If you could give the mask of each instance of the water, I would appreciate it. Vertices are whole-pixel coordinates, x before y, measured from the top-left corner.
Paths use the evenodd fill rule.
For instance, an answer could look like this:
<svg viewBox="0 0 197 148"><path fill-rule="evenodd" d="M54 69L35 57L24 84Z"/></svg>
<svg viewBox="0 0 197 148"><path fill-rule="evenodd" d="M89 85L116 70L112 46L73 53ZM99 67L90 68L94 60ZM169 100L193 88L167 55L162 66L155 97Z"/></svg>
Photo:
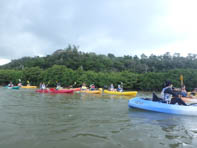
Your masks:
<svg viewBox="0 0 197 148"><path fill-rule="evenodd" d="M9 90L4 88L0 88L0 148L53 148L111 148L109 147L118 148L169 148L180 148L184 147L189 148L197 147L197 117L171 115L159 113L151 112L128 108L128 98L124 97L107 95L79 94L81 93L69 94L43 94L37 93L33 90L24 89L18 90ZM138 96L151 96L150 93L139 92Z"/></svg>

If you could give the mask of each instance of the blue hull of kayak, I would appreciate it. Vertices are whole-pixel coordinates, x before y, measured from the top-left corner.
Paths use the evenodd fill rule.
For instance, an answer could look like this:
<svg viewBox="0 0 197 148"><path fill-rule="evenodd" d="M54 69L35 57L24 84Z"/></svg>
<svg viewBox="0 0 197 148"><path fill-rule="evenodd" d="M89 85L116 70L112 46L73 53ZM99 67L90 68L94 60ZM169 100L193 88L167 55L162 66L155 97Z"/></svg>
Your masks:
<svg viewBox="0 0 197 148"><path fill-rule="evenodd" d="M186 115L197 116L197 106L185 106L174 104L176 105L172 104L168 104L159 102L154 102L150 100L144 100L143 98L137 97L136 98L130 99L128 103L128 106L132 108L136 108L145 110L158 112L165 113L173 114Z"/></svg>

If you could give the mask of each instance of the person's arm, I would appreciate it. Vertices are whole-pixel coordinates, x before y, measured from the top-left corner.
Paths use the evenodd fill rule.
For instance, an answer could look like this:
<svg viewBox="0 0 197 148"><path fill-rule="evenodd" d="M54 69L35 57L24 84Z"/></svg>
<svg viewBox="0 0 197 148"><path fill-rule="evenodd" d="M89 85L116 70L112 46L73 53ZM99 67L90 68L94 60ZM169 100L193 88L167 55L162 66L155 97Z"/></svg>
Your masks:
<svg viewBox="0 0 197 148"><path fill-rule="evenodd" d="M177 94L174 92L173 92L171 88L167 88L164 92L165 93L171 94L172 96L177 97Z"/></svg>

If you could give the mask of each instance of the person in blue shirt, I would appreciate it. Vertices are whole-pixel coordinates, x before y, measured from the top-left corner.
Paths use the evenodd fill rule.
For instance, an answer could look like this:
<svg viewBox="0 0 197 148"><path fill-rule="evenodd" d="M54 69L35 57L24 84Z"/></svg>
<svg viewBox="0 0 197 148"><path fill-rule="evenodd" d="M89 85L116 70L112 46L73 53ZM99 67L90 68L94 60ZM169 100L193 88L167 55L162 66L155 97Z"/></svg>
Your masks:
<svg viewBox="0 0 197 148"><path fill-rule="evenodd" d="M187 92L185 88L185 84L183 87L182 85L181 92L182 97L187 97Z"/></svg>
<svg viewBox="0 0 197 148"><path fill-rule="evenodd" d="M122 92L123 92L123 88L119 85L118 86L117 91Z"/></svg>

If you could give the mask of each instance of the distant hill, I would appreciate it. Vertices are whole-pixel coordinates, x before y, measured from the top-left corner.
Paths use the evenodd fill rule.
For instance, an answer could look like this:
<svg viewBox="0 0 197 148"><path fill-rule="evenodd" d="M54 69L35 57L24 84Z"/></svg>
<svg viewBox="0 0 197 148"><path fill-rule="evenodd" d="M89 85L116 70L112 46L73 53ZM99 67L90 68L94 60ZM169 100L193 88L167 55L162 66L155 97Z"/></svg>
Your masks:
<svg viewBox="0 0 197 148"><path fill-rule="evenodd" d="M129 71L138 73L155 72L160 72L175 69L185 69L189 68L192 69L197 69L197 54L190 54L186 57L181 57L180 54L176 53L174 55L170 55L170 52L160 56L153 55L149 56L142 54L140 58L137 56L131 56L117 57L112 54L104 55L98 55L94 53L87 53L79 51L76 46L69 46L64 49L60 49L56 50L53 54L42 57L24 57L20 59L12 60L11 62L0 67L0 69L23 69L27 67L39 67L43 69L47 69L55 65L64 65L69 68L75 70L80 68L86 71L91 70L91 71L100 72L100 71L111 72Z"/></svg>

